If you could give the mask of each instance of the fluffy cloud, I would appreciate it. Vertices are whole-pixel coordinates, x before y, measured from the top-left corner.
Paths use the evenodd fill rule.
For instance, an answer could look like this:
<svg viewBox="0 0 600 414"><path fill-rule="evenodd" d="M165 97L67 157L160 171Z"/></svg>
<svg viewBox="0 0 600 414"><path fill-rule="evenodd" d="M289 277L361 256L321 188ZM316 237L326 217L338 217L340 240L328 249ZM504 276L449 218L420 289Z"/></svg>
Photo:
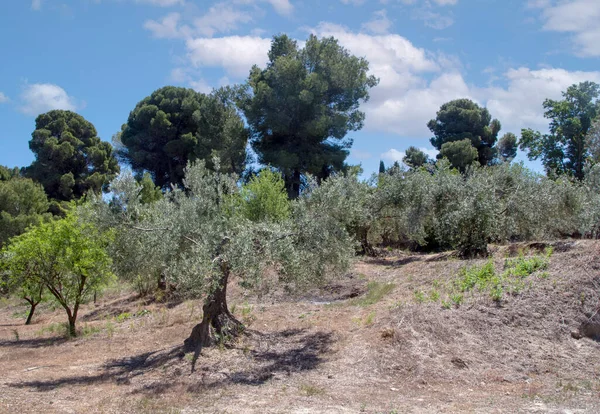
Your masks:
<svg viewBox="0 0 600 414"><path fill-rule="evenodd" d="M412 20L422 20L426 26L432 28L436 30L442 30L447 28L454 24L454 20L452 16L448 15L444 15L440 13L432 11L430 8L425 7L414 10L411 16Z"/></svg>
<svg viewBox="0 0 600 414"><path fill-rule="evenodd" d="M557 68L532 69L528 68L515 68L498 75L494 85L486 87L467 84L462 72L463 68L457 58L419 48L402 36L395 34L372 35L367 33L356 33L342 26L329 23L322 23L310 31L319 36L333 36L354 55L363 56L370 62L370 72L380 78L380 84L371 90L371 100L362 106L367 115L365 129L372 131L382 131L405 137L428 139L431 135L426 125L444 102L459 98L469 98L489 108L492 115L503 123L503 132L519 133L521 128L528 127L546 130L548 123L543 116L542 102L547 98L558 99L569 85L587 80L600 82L600 72L571 72ZM222 68L227 76L234 82L246 77L253 64L265 67L271 39L255 36L225 36L214 38L207 37L187 38L186 45L189 68L175 70L173 77L194 85L196 89L207 90L208 86L201 81L198 70L202 68ZM199 75L190 77L190 69Z"/></svg>
<svg viewBox="0 0 600 414"><path fill-rule="evenodd" d="M135 0L136 3L153 5L156 6L165 7L169 7L177 5L181 5L185 3L184 0Z"/></svg>
<svg viewBox="0 0 600 414"><path fill-rule="evenodd" d="M235 8L231 5L220 3L209 8L208 12L204 15L194 20L194 24L199 34L206 36L212 36L217 32L228 32L237 29L239 23L247 23L253 20L250 14Z"/></svg>
<svg viewBox="0 0 600 414"><path fill-rule="evenodd" d="M504 131L519 132L521 128L528 127L544 130L548 128L548 120L543 117L543 110L542 103L546 98L555 99L560 99L563 91L574 84L586 81L592 81L600 83L600 72L588 72L578 71L570 72L563 69L549 68L534 70L527 68L509 69L503 76L508 84L506 88L493 87L480 90L475 92L486 105L492 114L502 122Z"/></svg>
<svg viewBox="0 0 600 414"><path fill-rule="evenodd" d="M35 116L53 109L75 110L77 106L73 97L69 96L64 89L57 85L45 83L47 84L36 84L26 85L20 97L21 103L19 110L25 114Z"/></svg>
<svg viewBox="0 0 600 414"><path fill-rule="evenodd" d="M179 27L181 16L179 13L174 12L165 16L159 21L149 20L144 23L144 28L150 31L155 38L176 38L187 37L190 33L188 32L189 28L183 27Z"/></svg>
<svg viewBox="0 0 600 414"><path fill-rule="evenodd" d="M405 155L405 151L400 151L393 148L379 155L381 159L390 163L401 162ZM437 150L425 148L422 147L418 149L423 152L430 158L435 159L438 152Z"/></svg>
<svg viewBox="0 0 600 414"><path fill-rule="evenodd" d="M391 20L387 17L387 13L385 9L374 12L372 19L362 25L362 28L367 31L376 34L383 34L387 33L392 25Z"/></svg>
<svg viewBox="0 0 600 414"><path fill-rule="evenodd" d="M600 1L596 0L568 0L559 2L547 0L535 0L528 3L529 7L537 8L541 9L544 24L543 28L544 30L568 33L572 33L572 39L578 55L591 57L600 56L600 25L597 24L600 19Z"/></svg>
<svg viewBox="0 0 600 414"><path fill-rule="evenodd" d="M293 6L290 2L289 0L265 0L272 5L272 6L276 11L278 13L282 15L291 15L291 14L293 10Z"/></svg>
<svg viewBox="0 0 600 414"><path fill-rule="evenodd" d="M228 36L230 37L212 38L201 38L189 39L186 41L187 55L191 64L197 67L220 67L224 69L228 75L237 78L242 78L247 76L252 65L257 64L264 67L268 59L267 54L270 47L271 40L266 38L247 36Z"/></svg>
<svg viewBox="0 0 600 414"><path fill-rule="evenodd" d="M4 93L0 92L0 104L8 102L9 100L8 95L7 97Z"/></svg>

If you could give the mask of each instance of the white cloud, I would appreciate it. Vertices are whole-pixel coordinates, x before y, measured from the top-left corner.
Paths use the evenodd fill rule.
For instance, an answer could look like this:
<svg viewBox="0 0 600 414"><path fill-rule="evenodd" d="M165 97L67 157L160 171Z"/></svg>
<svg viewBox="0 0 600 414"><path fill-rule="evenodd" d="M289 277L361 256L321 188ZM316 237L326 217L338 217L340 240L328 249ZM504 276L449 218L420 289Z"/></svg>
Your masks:
<svg viewBox="0 0 600 414"><path fill-rule="evenodd" d="M454 23L454 19L449 15L443 15L437 12L432 11L430 8L420 8L414 10L411 17L414 20L422 20L426 26L437 30L441 30L445 29L450 26Z"/></svg>
<svg viewBox="0 0 600 414"><path fill-rule="evenodd" d="M506 88L492 87L473 92L486 104L492 115L501 121L504 132L520 132L521 128L530 127L535 129L546 130L548 126L548 120L543 117L544 112L542 104L545 99L561 99L563 91L574 84L586 81L592 81L600 83L600 72L584 72L580 71L570 72L563 69L551 68L532 70L528 68L509 69L503 76L509 82Z"/></svg>
<svg viewBox="0 0 600 414"><path fill-rule="evenodd" d="M365 3L365 0L341 0L342 3L348 5L348 4L357 5L361 5Z"/></svg>
<svg viewBox="0 0 600 414"><path fill-rule="evenodd" d="M179 22L182 16L178 13L174 12L163 17L161 21L148 20L144 24L144 28L150 31L155 38L184 38L188 36L191 30L188 26L179 27Z"/></svg>
<svg viewBox="0 0 600 414"><path fill-rule="evenodd" d="M187 39L186 44L189 61L196 67L220 67L224 69L228 75L237 78L242 78L247 76L251 67L255 64L260 66L264 66L268 60L267 53L270 48L271 40L266 38L246 36L228 36L230 37L212 38L203 38Z"/></svg>
<svg viewBox="0 0 600 414"><path fill-rule="evenodd" d="M233 4L239 4L252 5L260 2L263 3L269 3L275 10L278 14L286 16L291 16L293 12L294 8L293 4L288 0L231 0Z"/></svg>
<svg viewBox="0 0 600 414"><path fill-rule="evenodd" d="M64 89L57 85L45 83L47 84L26 84L20 98L21 98L21 103L19 110L25 114L35 116L53 109L75 110L77 106L73 97L69 96Z"/></svg>
<svg viewBox="0 0 600 414"><path fill-rule="evenodd" d="M393 148L381 154L380 157L382 160L387 161L391 163L398 162L402 162L403 157L405 156L405 152L403 151L399 151Z"/></svg>
<svg viewBox="0 0 600 414"><path fill-rule="evenodd" d="M405 155L405 151L400 151L393 148L379 155L381 159L390 163L398 162L401 163ZM426 154L430 159L435 159L438 153L438 151L434 149L419 147L418 149Z"/></svg>
<svg viewBox="0 0 600 414"><path fill-rule="evenodd" d="M292 13L293 9L293 5L291 4L289 0L266 0L267 2L271 4L278 14L289 16Z"/></svg>
<svg viewBox="0 0 600 414"><path fill-rule="evenodd" d="M185 4L184 0L135 0L136 3L153 5L156 6L165 7L169 7L177 5L181 5Z"/></svg>
<svg viewBox="0 0 600 414"><path fill-rule="evenodd" d="M401 136L417 138L428 138L432 135L426 125L444 102L460 98L469 98L489 108L492 115L503 123L503 131L519 133L521 128L530 127L545 130L549 121L544 118L542 103L546 98L559 99L568 86L587 80L600 82L600 72L570 72L563 69L553 68L534 70L527 68L510 69L499 76L506 86L478 87L467 84L461 72L460 62L455 58L433 53L417 47L406 39L396 34L377 36L351 32L340 26L324 23L313 30L320 36L334 36L353 54L366 57L370 64L370 72L380 78L380 84L371 90L371 100L362 106L366 113L365 129L392 133Z"/></svg>
<svg viewBox="0 0 600 414"><path fill-rule="evenodd" d="M9 100L8 95L7 97L4 93L0 92L0 104L8 102Z"/></svg>
<svg viewBox="0 0 600 414"><path fill-rule="evenodd" d="M433 0L433 4L434 3L440 6L455 5L458 3L458 0ZM415 4L419 2L418 0L400 0L400 2L409 5ZM430 2L426 0L425 2L424 0L425 5L430 4Z"/></svg>
<svg viewBox="0 0 600 414"><path fill-rule="evenodd" d="M528 3L529 7L538 8L542 10L542 18L545 22L543 28L545 30L572 34L571 39L575 46L575 53L581 56L592 57L600 56L600 26L598 23L600 20L600 1L596 0L565 0L560 2L545 0L533 0Z"/></svg>
<svg viewBox="0 0 600 414"><path fill-rule="evenodd" d="M32 0L31 7L32 10L36 11L40 11L42 7L42 0Z"/></svg>
<svg viewBox="0 0 600 414"><path fill-rule="evenodd" d="M376 34L383 34L387 33L392 25L391 20L387 17L387 13L385 9L383 9L378 11L374 12L373 17L371 20L363 24L362 28L367 31Z"/></svg>
<svg viewBox="0 0 600 414"><path fill-rule="evenodd" d="M209 8L206 14L194 20L194 24L199 34L206 36L212 36L217 32L229 32L238 28L238 23L247 23L253 20L250 14L234 8L230 5L223 3L219 3Z"/></svg>

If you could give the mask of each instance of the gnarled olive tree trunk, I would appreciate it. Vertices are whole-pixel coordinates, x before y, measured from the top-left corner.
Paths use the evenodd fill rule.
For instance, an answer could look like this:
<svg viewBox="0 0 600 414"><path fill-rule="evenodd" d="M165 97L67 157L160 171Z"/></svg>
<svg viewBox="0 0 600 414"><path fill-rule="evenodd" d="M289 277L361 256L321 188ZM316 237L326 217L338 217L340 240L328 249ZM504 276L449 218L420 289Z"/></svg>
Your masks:
<svg viewBox="0 0 600 414"><path fill-rule="evenodd" d="M218 287L209 296L206 300L203 306L203 318L201 322L193 328L191 334L184 342L184 348L185 352L194 352L194 356L192 362L192 372L203 347L212 345L217 337L221 340L238 336L244 329L243 324L239 321L229 312L226 299L227 289L227 285L230 273L230 268L226 262L222 261L221 266L222 276Z"/></svg>

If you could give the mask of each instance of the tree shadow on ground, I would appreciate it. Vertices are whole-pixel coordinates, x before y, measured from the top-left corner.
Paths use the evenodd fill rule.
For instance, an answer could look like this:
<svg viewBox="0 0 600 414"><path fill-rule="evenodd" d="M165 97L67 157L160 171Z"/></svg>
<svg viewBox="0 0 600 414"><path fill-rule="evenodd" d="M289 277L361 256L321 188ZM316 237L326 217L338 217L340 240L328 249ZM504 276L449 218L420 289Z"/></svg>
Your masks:
<svg viewBox="0 0 600 414"><path fill-rule="evenodd" d="M0 341L0 348L6 347L19 348L37 348L49 346L59 345L69 341L70 338L63 336L56 336L58 337L42 338L28 339L24 339L4 341Z"/></svg>
<svg viewBox="0 0 600 414"><path fill-rule="evenodd" d="M95 375L81 376L69 376L51 380L25 381L8 385L17 388L32 388L38 391L50 391L62 386L69 385L77 385L88 386L93 384L113 381L119 384L127 384L131 377L142 375L146 372L161 366L174 359L183 357L182 345L164 350L148 352L129 357L117 359L109 361L102 366L99 373Z"/></svg>
<svg viewBox="0 0 600 414"><path fill-rule="evenodd" d="M255 349L247 351L248 357L243 369L234 369L230 372L215 373L219 361L208 358L199 360L198 375L194 374L185 381L189 392L210 388L217 388L233 384L256 385L263 384L277 374L290 375L294 373L315 369L324 361L324 355L330 351L333 340L332 332L309 332L305 329L294 329L266 334L253 333L252 338L256 343ZM63 386L88 386L100 383L111 382L121 385L128 385L133 378L151 372L157 373L157 368L165 367L164 377L136 389L131 392L152 395L165 392L174 387L181 386L182 381L177 380L184 370L191 369L187 361L183 361L184 354L182 345L157 351L143 353L129 357L111 360L102 365L98 374L83 376L69 376L56 379L18 382L8 385L15 388L32 389L39 391L50 391ZM166 369L172 362L176 363L175 368L176 374ZM191 384L188 379L194 380Z"/></svg>

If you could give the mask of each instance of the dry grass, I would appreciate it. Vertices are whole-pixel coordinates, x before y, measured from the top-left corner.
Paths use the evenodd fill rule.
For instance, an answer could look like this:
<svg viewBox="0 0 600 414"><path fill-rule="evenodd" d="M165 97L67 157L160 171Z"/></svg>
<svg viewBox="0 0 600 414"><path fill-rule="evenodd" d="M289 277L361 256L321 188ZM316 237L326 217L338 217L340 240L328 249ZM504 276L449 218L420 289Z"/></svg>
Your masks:
<svg viewBox="0 0 600 414"><path fill-rule="evenodd" d="M176 413L181 412L333 413L450 412L600 412L600 344L590 339L573 340L570 332L598 309L600 289L600 243L580 241L570 248L555 249L544 277L528 276L532 283L495 301L484 288L467 291L461 303L444 307L445 295L465 266L483 266L487 260L460 261L447 254L425 255L401 254L357 263L353 273L322 291L315 291L301 300L276 293L262 298L248 298L234 284L230 288L230 303L235 305L234 313L250 325L249 334L227 346L205 349L194 374L180 345L201 315L198 303L187 302L169 306L141 301L126 292L116 292L84 308L79 326L88 333L71 341L59 335L64 316L60 310L43 307L31 327L22 325L23 306L10 299L0 304L0 412ZM492 263L500 271L507 256L539 253L539 246L496 247ZM419 291L424 300L416 300Z"/></svg>

